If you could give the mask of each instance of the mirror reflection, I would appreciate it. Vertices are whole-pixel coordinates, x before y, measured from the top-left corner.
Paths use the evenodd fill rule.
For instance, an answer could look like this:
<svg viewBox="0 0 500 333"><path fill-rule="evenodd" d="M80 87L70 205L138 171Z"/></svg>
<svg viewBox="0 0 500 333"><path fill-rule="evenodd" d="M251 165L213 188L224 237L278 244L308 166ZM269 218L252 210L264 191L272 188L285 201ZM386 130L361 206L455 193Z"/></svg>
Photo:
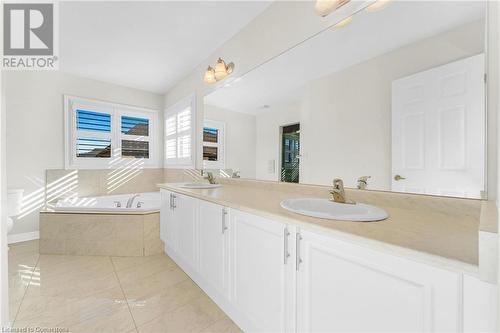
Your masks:
<svg viewBox="0 0 500 333"><path fill-rule="evenodd" d="M223 86L204 97L203 160L205 169L223 169L230 176L263 180L328 185L336 178L342 178L346 187L365 189L477 198L484 196L485 180L485 6L485 2L441 1L395 1L378 11L363 11L327 29L242 76L226 78Z"/></svg>

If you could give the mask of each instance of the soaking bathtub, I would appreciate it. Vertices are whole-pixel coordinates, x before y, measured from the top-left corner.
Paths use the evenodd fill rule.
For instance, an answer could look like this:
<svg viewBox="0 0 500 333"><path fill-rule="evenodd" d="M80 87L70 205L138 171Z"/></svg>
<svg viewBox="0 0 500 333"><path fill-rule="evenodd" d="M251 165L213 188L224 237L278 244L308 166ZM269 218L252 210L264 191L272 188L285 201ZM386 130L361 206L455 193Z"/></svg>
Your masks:
<svg viewBox="0 0 500 333"><path fill-rule="evenodd" d="M88 197L62 199L57 202L53 208L55 212L92 212L135 213L140 213L158 211L160 210L160 192L147 192L143 193L126 194L102 196ZM131 207L127 208L127 202L133 198Z"/></svg>
<svg viewBox="0 0 500 333"><path fill-rule="evenodd" d="M88 255L121 256L145 256L163 253L164 245L159 237L160 225L159 221L160 199L160 192L147 192L143 193L127 194L74 198L70 198L58 201L47 210L40 212L40 237L39 248L41 254ZM132 202L128 209L127 202Z"/></svg>

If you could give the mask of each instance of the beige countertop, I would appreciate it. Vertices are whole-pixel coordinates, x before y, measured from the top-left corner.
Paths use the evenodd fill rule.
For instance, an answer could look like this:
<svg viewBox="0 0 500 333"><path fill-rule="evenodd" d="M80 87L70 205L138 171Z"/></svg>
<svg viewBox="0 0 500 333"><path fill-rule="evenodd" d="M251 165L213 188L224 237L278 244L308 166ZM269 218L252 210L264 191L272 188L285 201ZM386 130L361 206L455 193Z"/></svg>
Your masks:
<svg viewBox="0 0 500 333"><path fill-rule="evenodd" d="M189 189L181 188L179 183L160 183L158 187L279 221L292 224L304 229L324 234L356 240L362 245L373 246L400 255L442 267L447 267L475 274L478 272L478 235L482 201L448 198L370 191L346 190L348 197L356 201L376 205L386 210L390 214L388 219L376 222L356 222L329 220L304 216L287 211L280 206L281 201L288 198L317 197L328 198L328 188L323 186L299 185L279 185L275 183L243 181L224 181L223 187L212 189Z"/></svg>

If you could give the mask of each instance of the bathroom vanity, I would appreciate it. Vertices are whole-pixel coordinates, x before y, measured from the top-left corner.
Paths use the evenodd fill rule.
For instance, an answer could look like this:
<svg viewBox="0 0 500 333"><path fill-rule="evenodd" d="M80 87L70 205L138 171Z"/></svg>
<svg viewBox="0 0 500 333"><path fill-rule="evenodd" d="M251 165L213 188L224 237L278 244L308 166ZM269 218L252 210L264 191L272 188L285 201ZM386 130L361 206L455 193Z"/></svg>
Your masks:
<svg viewBox="0 0 500 333"><path fill-rule="evenodd" d="M196 90L194 99L167 106L163 117L170 130L165 136L166 173L171 181L194 182L201 172L213 172L222 186L210 190L172 184L162 184L161 233L167 252L244 331L338 332L351 331L376 331L463 332L496 331L497 291L496 141L487 120L494 119L495 110L486 108L488 58L486 44L495 34L487 34L488 2L410 1L390 1L376 11L357 2L347 2L323 28L288 49L275 52L258 63L241 69L235 55L235 72L221 82ZM338 205L351 200L370 206L340 207L332 213L327 200L331 191ZM183 132L175 128L181 118L195 118ZM182 177L171 176L182 168ZM378 222L352 222L372 219Z"/></svg>
<svg viewBox="0 0 500 333"><path fill-rule="evenodd" d="M481 201L446 198L433 198L424 203L422 196L396 194L355 191L348 191L350 196L378 204L385 202L390 218L377 222L360 222L338 221L307 217L286 211L279 204L283 199L302 197L328 197L327 187L299 185L283 185L263 182L241 181L226 181L221 188L200 190L181 188L182 184L160 184L162 197L160 235L165 244L165 252L245 331L301 332L324 331L443 331L462 332L494 329L496 317L496 286L481 280L478 262L478 236ZM471 212L460 219L453 212L461 207ZM399 203L409 202L412 207Z"/></svg>

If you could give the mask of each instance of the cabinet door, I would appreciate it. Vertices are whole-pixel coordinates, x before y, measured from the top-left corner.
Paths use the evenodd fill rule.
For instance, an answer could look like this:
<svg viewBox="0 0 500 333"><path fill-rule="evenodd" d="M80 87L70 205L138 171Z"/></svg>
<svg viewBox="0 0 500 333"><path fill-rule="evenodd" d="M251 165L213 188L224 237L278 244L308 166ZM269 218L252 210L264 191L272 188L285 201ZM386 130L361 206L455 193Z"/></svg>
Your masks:
<svg viewBox="0 0 500 333"><path fill-rule="evenodd" d="M338 240L321 236L308 232L301 231L297 245L297 253L301 261L298 268L297 281L297 326L299 332L334 332L355 331L403 332L459 331L459 275L448 271L442 270Z"/></svg>
<svg viewBox="0 0 500 333"><path fill-rule="evenodd" d="M294 244L287 241L291 236L286 237L287 231L292 231L284 224L276 222L238 211L231 210L230 234L231 280L231 301L243 318L242 329L246 331L256 331L279 332L294 330L294 306L293 302L294 288L294 265L293 256L284 259L286 254L291 252Z"/></svg>
<svg viewBox="0 0 500 333"><path fill-rule="evenodd" d="M196 231L197 200L193 198L175 193L173 199L174 213L174 218L176 230L176 249L177 253L184 263L188 265L193 269L197 269L196 261L197 257L196 254L197 248L196 244L197 240Z"/></svg>
<svg viewBox="0 0 500 333"><path fill-rule="evenodd" d="M166 244L164 245L174 250L176 249L175 242L176 238L175 233L176 233L175 222L173 214L172 199L173 193L169 191L161 189L161 194L160 219L160 239Z"/></svg>
<svg viewBox="0 0 500 333"><path fill-rule="evenodd" d="M227 243L226 241L229 230L227 230L229 221L226 208L222 206L203 201L199 201L199 270L200 274L211 287L221 294L226 294L227 278Z"/></svg>

